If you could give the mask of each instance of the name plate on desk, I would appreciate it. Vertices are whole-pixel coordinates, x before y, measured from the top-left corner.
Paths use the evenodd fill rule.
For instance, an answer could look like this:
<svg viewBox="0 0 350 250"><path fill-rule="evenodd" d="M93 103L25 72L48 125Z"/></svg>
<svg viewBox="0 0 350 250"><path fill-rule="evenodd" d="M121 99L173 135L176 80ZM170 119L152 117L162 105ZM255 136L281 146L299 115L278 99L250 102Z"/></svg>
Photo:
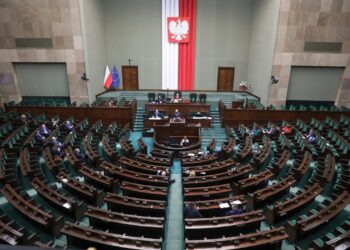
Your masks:
<svg viewBox="0 0 350 250"><path fill-rule="evenodd" d="M149 120L161 120L161 118L159 117L150 117Z"/></svg>
<svg viewBox="0 0 350 250"><path fill-rule="evenodd" d="M210 120L213 118L205 116L198 117L194 116L190 118L193 119L206 119Z"/></svg>
<svg viewBox="0 0 350 250"><path fill-rule="evenodd" d="M177 118L174 118L170 119L170 122L173 123L184 123L187 121L185 119Z"/></svg>

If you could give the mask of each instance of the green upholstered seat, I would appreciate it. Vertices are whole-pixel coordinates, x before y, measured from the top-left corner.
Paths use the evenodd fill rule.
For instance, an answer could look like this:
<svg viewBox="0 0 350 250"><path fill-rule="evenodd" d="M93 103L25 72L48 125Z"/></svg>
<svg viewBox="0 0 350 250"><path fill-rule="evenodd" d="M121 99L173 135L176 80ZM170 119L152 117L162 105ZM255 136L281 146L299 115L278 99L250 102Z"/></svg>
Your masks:
<svg viewBox="0 0 350 250"><path fill-rule="evenodd" d="M149 94L148 92L148 98L149 102L151 102L155 101L156 96L154 92L150 92Z"/></svg>
<svg viewBox="0 0 350 250"><path fill-rule="evenodd" d="M200 103L205 103L207 98L207 95L205 94L199 94L199 99Z"/></svg>
<svg viewBox="0 0 350 250"><path fill-rule="evenodd" d="M189 98L190 96L190 102L192 103L196 103L197 101L197 93L190 93Z"/></svg>

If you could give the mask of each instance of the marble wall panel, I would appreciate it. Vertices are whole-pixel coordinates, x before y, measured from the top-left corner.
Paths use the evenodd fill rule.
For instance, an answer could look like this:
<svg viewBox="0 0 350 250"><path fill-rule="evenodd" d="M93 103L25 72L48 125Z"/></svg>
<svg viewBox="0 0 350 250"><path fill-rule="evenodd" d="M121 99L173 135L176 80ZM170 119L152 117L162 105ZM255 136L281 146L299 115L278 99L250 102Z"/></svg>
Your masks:
<svg viewBox="0 0 350 250"><path fill-rule="evenodd" d="M11 84L4 86L0 85L0 91L5 101L12 99L21 100L21 95L12 63L17 62L36 62L45 63L58 62L67 64L67 70L69 86L72 101L87 101L87 87L85 82L81 80L82 73L85 72L85 63L83 53L83 48L80 18L80 9L79 0L1 0L0 5L0 71L9 71L12 76L12 80ZM53 42L53 49L38 49L34 48L26 49L16 49L15 44L15 38L51 38Z"/></svg>
<svg viewBox="0 0 350 250"><path fill-rule="evenodd" d="M273 70L273 74L279 77L280 82L276 85L271 86L270 90L269 101L270 104L278 104L285 103L286 99L290 74L287 69L293 66L316 66L339 67L346 67L344 75L339 86L336 103L349 105L350 99L349 89L350 67L350 0L281 0L280 15L278 25L275 52ZM341 53L312 53L303 51L305 42L338 42L343 43Z"/></svg>

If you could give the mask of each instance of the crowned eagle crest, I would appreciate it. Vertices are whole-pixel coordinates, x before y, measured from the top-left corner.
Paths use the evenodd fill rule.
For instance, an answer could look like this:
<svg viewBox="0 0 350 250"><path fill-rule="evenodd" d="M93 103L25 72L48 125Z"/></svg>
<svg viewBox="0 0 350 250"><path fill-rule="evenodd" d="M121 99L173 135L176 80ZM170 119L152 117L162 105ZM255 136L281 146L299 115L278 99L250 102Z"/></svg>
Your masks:
<svg viewBox="0 0 350 250"><path fill-rule="evenodd" d="M169 29L171 36L171 38L177 40L175 41L180 41L187 38L189 30L189 24L187 20L183 20L177 19L176 21L174 20L170 21L169 25Z"/></svg>

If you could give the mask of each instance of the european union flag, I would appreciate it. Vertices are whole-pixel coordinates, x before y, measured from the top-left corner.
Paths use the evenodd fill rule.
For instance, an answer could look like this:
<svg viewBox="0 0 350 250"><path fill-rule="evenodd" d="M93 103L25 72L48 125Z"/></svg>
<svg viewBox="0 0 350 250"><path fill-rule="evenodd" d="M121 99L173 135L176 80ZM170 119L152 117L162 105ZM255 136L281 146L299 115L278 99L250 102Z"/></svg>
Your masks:
<svg viewBox="0 0 350 250"><path fill-rule="evenodd" d="M111 88L117 89L119 86L119 76L116 66L114 65L112 72L112 81Z"/></svg>

